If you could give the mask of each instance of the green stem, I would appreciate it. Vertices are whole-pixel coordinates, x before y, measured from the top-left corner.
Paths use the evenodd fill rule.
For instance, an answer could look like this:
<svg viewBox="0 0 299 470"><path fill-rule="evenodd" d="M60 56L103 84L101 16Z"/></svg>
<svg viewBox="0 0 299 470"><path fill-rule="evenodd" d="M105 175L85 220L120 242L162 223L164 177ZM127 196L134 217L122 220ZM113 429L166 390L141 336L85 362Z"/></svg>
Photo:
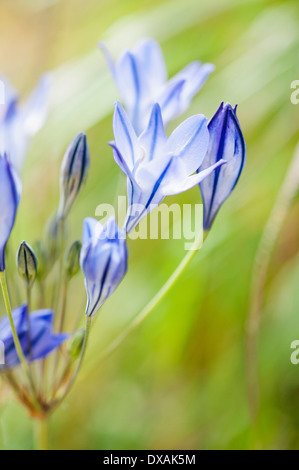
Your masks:
<svg viewBox="0 0 299 470"><path fill-rule="evenodd" d="M16 329L14 323L10 303L5 276L5 272L1 270L0 275L0 282L2 290L5 305L10 324L13 336L15 346L18 356L28 380L32 390L34 396L34 386L31 377L29 368L21 346Z"/></svg>
<svg viewBox="0 0 299 470"><path fill-rule="evenodd" d="M67 297L68 284L67 279L64 279L63 285L62 302L61 315L60 322L58 330L58 333L60 333L63 331L65 318L66 313Z"/></svg>
<svg viewBox="0 0 299 470"><path fill-rule="evenodd" d="M36 419L35 440L36 438L36 450L47 450L49 449L48 442L48 420L47 418L44 418L40 419Z"/></svg>
<svg viewBox="0 0 299 470"><path fill-rule="evenodd" d="M62 307L60 320L58 329L58 333L61 333L63 329L64 325L66 311L67 295L67 290L68 284L66 279L65 279L63 284L62 303ZM61 348L58 348L56 352L54 361L53 378L53 385L55 391L55 375L58 368L59 363L59 359L61 351Z"/></svg>
<svg viewBox="0 0 299 470"><path fill-rule="evenodd" d="M31 334L30 320L31 304L31 287L27 284L26 288L27 304L27 312L26 317L28 333L28 347L29 351L30 359L32 359L32 350L31 345L32 347ZM32 372L30 366L28 366L29 367L31 378L32 376Z"/></svg>
<svg viewBox="0 0 299 470"><path fill-rule="evenodd" d="M28 313L32 312L31 311L31 286L28 285L28 282L26 286L26 291L27 303Z"/></svg>
<svg viewBox="0 0 299 470"><path fill-rule="evenodd" d="M202 246L209 232L204 231L204 234L200 233L194 242L191 248L182 260L178 266L163 286L158 292L133 320L129 324L111 344L104 350L99 359L102 360L111 354L126 338L154 309L158 305L171 289L175 283L185 270ZM92 365L88 370L87 373L91 371L98 362Z"/></svg>
<svg viewBox="0 0 299 470"><path fill-rule="evenodd" d="M247 393L251 421L254 427L256 425L260 408L260 398L258 364L258 339L265 287L271 258L279 235L293 199L298 192L299 184L299 145L297 145L294 155L271 213L264 229L255 258L252 273L252 280L250 302L247 319L246 332L246 359Z"/></svg>
<svg viewBox="0 0 299 470"><path fill-rule="evenodd" d="M69 393L77 377L82 365L85 355L89 336L91 323L91 317L86 316L86 323L84 339L79 359L75 370L63 394L57 401L51 409L51 413L52 412L65 400Z"/></svg>
<svg viewBox="0 0 299 470"><path fill-rule="evenodd" d="M56 243L55 250L55 262L58 254L58 260L59 264L58 271L58 277L57 281L54 286L53 293L52 303L54 311L56 311L59 303L60 290L61 282L63 274L64 252L64 242L65 222L65 218L60 218L58 222L58 230Z"/></svg>
<svg viewBox="0 0 299 470"><path fill-rule="evenodd" d="M58 307L59 297L60 291L60 287L62 283L63 274L64 262L64 248L65 222L64 218L62 218L59 223L59 233L60 237L59 246L59 270L58 287L57 302L56 307Z"/></svg>

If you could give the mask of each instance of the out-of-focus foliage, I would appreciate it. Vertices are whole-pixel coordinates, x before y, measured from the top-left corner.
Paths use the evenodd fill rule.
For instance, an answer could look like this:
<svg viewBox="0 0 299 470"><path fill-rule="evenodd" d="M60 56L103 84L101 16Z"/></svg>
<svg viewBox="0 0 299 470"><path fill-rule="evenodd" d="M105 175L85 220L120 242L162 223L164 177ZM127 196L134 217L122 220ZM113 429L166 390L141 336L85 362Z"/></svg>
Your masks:
<svg viewBox="0 0 299 470"><path fill-rule="evenodd" d="M298 79L299 9L297 0L230 0L202 2L195 0L148 0L141 2L134 0L1 0L0 69L23 91L30 90L42 72L53 69L52 107L48 121L31 146L24 173L24 191L17 222L10 245L11 255L23 238L32 244L41 234L49 212L54 210L59 199L58 179L61 157L70 140L80 131L87 132L91 155L91 173L73 213L71 228L74 240L80 238L82 222L85 216L94 216L96 206L102 202L113 203L117 193L124 194L125 186L107 143L112 137L112 112L117 93L96 42L105 39L115 55L144 35L160 40L171 76L195 58L216 64L216 70L193 102L186 116L200 112L212 117L221 100L239 104L238 115L247 144L247 165L236 190L221 211L203 248L171 292L145 322L108 358L94 367L77 385L65 404L51 419L52 448L160 449L167 448L239 449L253 447L247 404L245 366L245 329L252 265L258 242L288 167L298 138L299 107L290 103L291 81ZM299 367L290 363L290 343L299 337L299 203L296 199L283 228L271 262L259 342L259 359L262 409L258 432L259 446L265 448L299 448L298 432L299 420ZM140 240L130 242L130 268L126 279L104 307L94 326L85 366L85 374L99 354L161 286L184 255L183 242L176 240ZM33 440L30 422L22 408L11 400L7 401L7 389L0 383L0 441L3 448L31 448ZM68 308L70 322L78 315L81 304L83 321L85 296L82 275L75 279ZM200 203L199 189L194 189L167 202Z"/></svg>

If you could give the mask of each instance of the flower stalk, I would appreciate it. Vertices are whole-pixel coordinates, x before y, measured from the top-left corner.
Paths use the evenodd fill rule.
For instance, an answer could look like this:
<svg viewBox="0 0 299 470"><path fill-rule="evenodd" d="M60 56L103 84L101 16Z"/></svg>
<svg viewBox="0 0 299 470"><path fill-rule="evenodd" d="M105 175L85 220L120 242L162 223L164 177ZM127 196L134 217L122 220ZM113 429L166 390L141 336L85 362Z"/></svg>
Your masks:
<svg viewBox="0 0 299 470"><path fill-rule="evenodd" d="M0 282L4 301L11 328L14 342L15 346L18 356L23 368L23 370L28 380L33 396L35 397L35 389L34 385L28 364L24 355L19 339L15 326L12 315L11 307L7 287L5 273L4 271L0 271ZM35 398L34 400L36 404L38 404Z"/></svg>
<svg viewBox="0 0 299 470"><path fill-rule="evenodd" d="M37 419L35 421L35 432L36 446L36 450L40 450L44 451L49 449L48 434L48 426L49 422L47 417L43 417L45 418Z"/></svg>

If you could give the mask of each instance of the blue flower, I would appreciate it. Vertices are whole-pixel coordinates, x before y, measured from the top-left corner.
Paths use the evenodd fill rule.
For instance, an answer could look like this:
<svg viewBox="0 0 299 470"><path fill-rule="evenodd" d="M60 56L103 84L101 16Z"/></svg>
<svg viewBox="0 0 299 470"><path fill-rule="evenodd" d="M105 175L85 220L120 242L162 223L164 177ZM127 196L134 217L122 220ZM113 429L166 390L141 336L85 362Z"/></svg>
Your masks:
<svg viewBox="0 0 299 470"><path fill-rule="evenodd" d="M104 226L99 222L92 218L86 218L84 222L83 231L83 238L80 259L80 265L85 277L85 285L87 293L87 298L86 315L91 317L95 314L120 283L127 271L127 250L125 236L124 232L119 230L114 217L111 217Z"/></svg>
<svg viewBox="0 0 299 470"><path fill-rule="evenodd" d="M21 182L17 173L9 161L6 155L2 156L0 155L0 271L5 271L5 248L14 224L17 210L19 204L21 192Z"/></svg>
<svg viewBox="0 0 299 470"><path fill-rule="evenodd" d="M115 142L110 143L113 149L114 158L120 167L128 177L128 209L125 227L127 232L132 231L144 216L160 204L165 197L183 192L198 184L225 161L221 160L197 174L193 174L202 163L207 151L209 143L209 134L207 126L207 119L202 115L195 115L186 120L176 128L169 138L166 137L163 125L160 106L156 103L153 107L149 122L145 131L138 138L129 119L121 105L116 103L113 123Z"/></svg>
<svg viewBox="0 0 299 470"><path fill-rule="evenodd" d="M115 64L105 45L100 42L100 46L104 53L112 75L127 110L135 131L139 135L146 126L154 103L160 103L164 124L167 125L170 121L184 112L189 106L194 96L202 87L210 74L215 69L211 63L203 64L197 60L188 65L168 81L166 68L162 52L158 43L152 39L144 39L136 44L132 51L128 50L123 53Z"/></svg>
<svg viewBox="0 0 299 470"><path fill-rule="evenodd" d="M23 106L19 106L19 99L17 93L4 77L0 76L0 80L4 85L4 95L5 101L4 106L0 104L0 153L7 153L10 157L17 170L21 169L27 150L30 138L42 127L46 118L48 107L50 83L49 75L45 74L41 78L36 88L30 96Z"/></svg>
<svg viewBox="0 0 299 470"><path fill-rule="evenodd" d="M232 192L238 181L245 164L245 158L246 150L245 143L236 114L236 107L233 109L230 104L221 104L216 113L210 121L208 125L210 136L210 141L208 153L198 171L202 171L219 161L220 159L224 159L227 163L218 169L206 179L200 183L200 188L204 206L204 229L209 230L219 210L222 205Z"/></svg>
<svg viewBox="0 0 299 470"><path fill-rule="evenodd" d="M61 345L69 336L68 334L56 334L52 331L53 315L53 310L40 310L33 312L29 315L29 329L27 319L27 305L23 305L13 310L12 314L19 340L25 357L28 362L46 358L53 350L59 348ZM4 355L5 363L0 368L12 368L16 366L20 363L18 354L15 348L12 332L7 315L0 322L0 340L4 345Z"/></svg>

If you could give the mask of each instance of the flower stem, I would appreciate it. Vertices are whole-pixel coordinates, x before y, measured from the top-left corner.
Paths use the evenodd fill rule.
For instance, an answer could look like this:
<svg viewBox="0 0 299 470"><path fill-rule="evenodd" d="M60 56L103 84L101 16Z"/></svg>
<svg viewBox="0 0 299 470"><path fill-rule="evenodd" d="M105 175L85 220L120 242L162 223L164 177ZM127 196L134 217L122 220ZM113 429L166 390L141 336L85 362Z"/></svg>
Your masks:
<svg viewBox="0 0 299 470"><path fill-rule="evenodd" d="M5 273L4 271L0 271L0 282L2 290L5 305L10 324L13 336L15 347L20 361L22 365L24 371L28 380L34 396L35 396L34 387L31 376L29 368L21 346L16 329L14 323L10 303L7 287Z"/></svg>
<svg viewBox="0 0 299 470"><path fill-rule="evenodd" d="M292 160L274 206L264 229L255 258L252 273L252 279L250 303L247 320L246 337L246 360L247 392L249 409L252 426L255 426L258 418L260 406L259 389L258 360L258 339L265 285L267 280L268 270L274 248L293 199L298 191L299 185L299 144L296 149Z"/></svg>
<svg viewBox="0 0 299 470"><path fill-rule="evenodd" d="M47 450L49 449L48 440L48 420L47 418L44 418L40 419L36 419L35 421L36 427L35 432L36 446L36 450Z"/></svg>
<svg viewBox="0 0 299 470"><path fill-rule="evenodd" d="M64 256L64 245L65 223L65 218L60 218L58 222L58 229L56 242L55 249L55 254L54 256L55 262L58 255L58 274L56 282L54 285L52 303L54 311L56 311L59 303L60 290L63 273Z"/></svg>
<svg viewBox="0 0 299 470"><path fill-rule="evenodd" d="M60 320L58 331L58 333L61 333L63 331L65 319L66 312L67 298L68 284L67 279L64 279L63 284L62 300L62 304Z"/></svg>
<svg viewBox="0 0 299 470"><path fill-rule="evenodd" d="M154 309L158 305L171 289L175 283L185 270L202 246L209 232L205 231L199 233L198 237L195 240L191 248L182 260L175 270L162 287L157 293L141 311L136 317L134 317L130 323L102 353L96 362L89 367L86 373L87 374L97 366L99 362L111 354L127 337Z"/></svg>
<svg viewBox="0 0 299 470"><path fill-rule="evenodd" d="M87 347L87 345L89 337L91 322L91 317L87 316L86 317L86 322L84 339L79 359L77 365L73 374L63 394L54 404L51 408L51 412L52 412L65 400L71 389L77 377L82 365L85 355Z"/></svg>
<svg viewBox="0 0 299 470"><path fill-rule="evenodd" d="M31 361L32 359L32 347L31 328L30 323L31 303L31 287L27 284L26 288L27 304L27 308L26 319L28 332L27 333L28 339L28 343L29 357ZM31 377L32 377L32 371L30 366L28 365Z"/></svg>

